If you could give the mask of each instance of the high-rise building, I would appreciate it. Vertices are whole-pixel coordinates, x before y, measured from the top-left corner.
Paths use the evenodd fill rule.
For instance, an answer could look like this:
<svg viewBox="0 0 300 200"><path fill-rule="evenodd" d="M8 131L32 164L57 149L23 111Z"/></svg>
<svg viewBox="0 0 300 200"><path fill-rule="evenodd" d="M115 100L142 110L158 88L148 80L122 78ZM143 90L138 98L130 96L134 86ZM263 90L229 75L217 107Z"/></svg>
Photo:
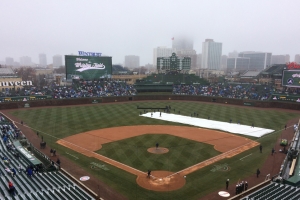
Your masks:
<svg viewBox="0 0 300 200"><path fill-rule="evenodd" d="M272 55L271 61L271 65L280 64L287 64L285 63L290 62L290 57L287 53L286 55Z"/></svg>
<svg viewBox="0 0 300 200"><path fill-rule="evenodd" d="M182 37L178 36L180 37L176 37L172 39L172 48L178 50L193 50L193 40L187 37Z"/></svg>
<svg viewBox="0 0 300 200"><path fill-rule="evenodd" d="M53 58L53 68L58 68L62 66L63 66L62 61L62 56L60 55L54 55Z"/></svg>
<svg viewBox="0 0 300 200"><path fill-rule="evenodd" d="M139 56L131 55L127 55L129 56L125 56L125 62L124 67L133 68L139 68L140 66L140 60Z"/></svg>
<svg viewBox="0 0 300 200"><path fill-rule="evenodd" d="M197 54L197 68L201 68L202 62L202 54Z"/></svg>
<svg viewBox="0 0 300 200"><path fill-rule="evenodd" d="M222 43L216 42L215 42L211 39L206 39L205 42L202 43L202 68L206 69L215 70L220 70L221 66L222 45Z"/></svg>
<svg viewBox="0 0 300 200"><path fill-rule="evenodd" d="M243 52L239 53L239 57L244 57L250 58L249 69L250 70L254 70L261 71L265 69L270 66L271 66L271 59L272 53L263 52L247 51L245 52Z"/></svg>
<svg viewBox="0 0 300 200"><path fill-rule="evenodd" d="M222 69L226 69L227 67L227 62L228 56L226 55L222 55L221 58L221 67Z"/></svg>
<svg viewBox="0 0 300 200"><path fill-rule="evenodd" d="M156 69L157 59L159 57L170 57L172 54L173 53L175 52L175 49L171 48L163 47L156 47L158 48L154 48L153 53L153 65Z"/></svg>
<svg viewBox="0 0 300 200"><path fill-rule="evenodd" d="M20 66L32 66L32 64L31 57L25 56L24 56L20 58Z"/></svg>
<svg viewBox="0 0 300 200"><path fill-rule="evenodd" d="M229 58L234 58L238 57L238 52L236 51L232 51L234 52L229 52L228 57Z"/></svg>
<svg viewBox="0 0 300 200"><path fill-rule="evenodd" d="M47 67L47 59L46 54L39 54L39 66L42 67Z"/></svg>
<svg viewBox="0 0 300 200"><path fill-rule="evenodd" d="M179 57L190 57L191 59L191 67L192 69L196 69L197 67L197 56L196 51L192 49L191 50L185 49L181 49L183 50L176 50L176 55Z"/></svg>
<svg viewBox="0 0 300 200"><path fill-rule="evenodd" d="M249 69L250 59L250 58L237 57L235 58L227 58L227 70L232 71L244 71Z"/></svg>
<svg viewBox="0 0 300 200"><path fill-rule="evenodd" d="M10 57L6 57L5 64L8 66L13 66L14 63L14 59Z"/></svg>
<svg viewBox="0 0 300 200"><path fill-rule="evenodd" d="M294 62L298 63L299 65L300 63L300 54L296 54L295 57Z"/></svg>

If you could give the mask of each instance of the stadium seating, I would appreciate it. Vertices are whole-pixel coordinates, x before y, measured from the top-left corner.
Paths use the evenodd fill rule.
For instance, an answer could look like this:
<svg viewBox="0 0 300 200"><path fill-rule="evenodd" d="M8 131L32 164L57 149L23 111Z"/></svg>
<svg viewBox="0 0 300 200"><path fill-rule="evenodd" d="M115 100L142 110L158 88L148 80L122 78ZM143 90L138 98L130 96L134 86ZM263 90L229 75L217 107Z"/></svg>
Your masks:
<svg viewBox="0 0 300 200"><path fill-rule="evenodd" d="M21 157L18 159L14 156L12 150L7 150L6 146L2 139L0 142L0 154L1 158L4 156L11 160L7 166L1 159L0 164L0 199L34 199L39 200L68 199L72 200L77 199L95 199L60 171L44 172L46 171L37 172L31 177L26 174L25 171L18 172L18 167L22 165L22 169L26 169L31 163L26 159ZM13 196L9 193L8 188L8 181L12 181L15 187L15 195ZM6 167L17 169L17 173L14 177L9 173L5 171ZM4 135L3 134L0 128L0 136ZM12 125L9 130L14 131Z"/></svg>
<svg viewBox="0 0 300 200"><path fill-rule="evenodd" d="M241 199L244 200L258 200L262 199L267 200L282 200L299 199L300 195L300 189L289 185L286 185L272 182L268 185L243 198Z"/></svg>

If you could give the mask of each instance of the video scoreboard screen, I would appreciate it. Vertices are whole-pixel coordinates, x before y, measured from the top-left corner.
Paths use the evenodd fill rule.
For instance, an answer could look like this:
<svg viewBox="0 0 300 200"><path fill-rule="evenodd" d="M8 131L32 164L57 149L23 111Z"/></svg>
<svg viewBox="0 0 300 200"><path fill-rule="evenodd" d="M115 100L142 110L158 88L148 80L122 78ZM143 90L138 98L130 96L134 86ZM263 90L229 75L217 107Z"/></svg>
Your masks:
<svg viewBox="0 0 300 200"><path fill-rule="evenodd" d="M66 77L68 79L78 79L91 80L103 78L111 78L112 70L112 57L92 56L83 56L65 55Z"/></svg>
<svg viewBox="0 0 300 200"><path fill-rule="evenodd" d="M282 79L282 86L291 87L300 87L300 70L283 70Z"/></svg>

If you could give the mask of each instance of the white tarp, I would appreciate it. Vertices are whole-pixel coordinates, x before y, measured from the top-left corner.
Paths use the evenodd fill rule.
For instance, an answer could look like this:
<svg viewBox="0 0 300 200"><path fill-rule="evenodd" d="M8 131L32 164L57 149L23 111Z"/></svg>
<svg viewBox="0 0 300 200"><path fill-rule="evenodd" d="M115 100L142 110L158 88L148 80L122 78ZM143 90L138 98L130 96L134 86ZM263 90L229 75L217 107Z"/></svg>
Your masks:
<svg viewBox="0 0 300 200"><path fill-rule="evenodd" d="M191 125L198 127L206 128L210 129L214 129L237 134L246 135L256 137L260 137L266 134L273 132L274 130L256 127L255 126L253 127L246 125L239 124L235 123L223 122L205 119L201 118L185 116L181 115L165 113L161 112L161 116L160 117L160 112L153 112L151 117L151 112L147 112L149 113L143 114L140 116L146 117L153 118L166 121L174 122Z"/></svg>

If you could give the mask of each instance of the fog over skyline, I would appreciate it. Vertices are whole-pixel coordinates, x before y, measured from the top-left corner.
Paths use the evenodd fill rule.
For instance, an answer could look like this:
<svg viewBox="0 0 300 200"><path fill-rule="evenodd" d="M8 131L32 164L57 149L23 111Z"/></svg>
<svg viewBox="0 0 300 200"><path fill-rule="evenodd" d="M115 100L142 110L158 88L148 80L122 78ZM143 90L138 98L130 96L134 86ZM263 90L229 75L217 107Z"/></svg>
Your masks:
<svg viewBox="0 0 300 200"><path fill-rule="evenodd" d="M140 65L153 64L153 49L159 46L172 47L171 37L175 39L179 36L186 36L192 38L194 42L194 48L198 54L202 52L202 43L207 37L223 44L222 54L226 55L235 50L239 52L244 51L257 51L270 52L274 55L289 54L292 62L296 53L300 55L300 38L299 14L300 0L294 0L285 1L279 0L228 0L224 1L216 0L202 1L188 0L184 1L174 0L112 0L108 1L100 0L77 1L65 0L61 1L55 0L50 1L28 0L12 0L8 1L2 0L0 4L0 24L1 28L0 35L1 40L0 47L0 61L5 61L5 57L13 57L18 63L23 55L31 57L33 62L38 63L38 54L43 53L47 54L47 62L51 64L53 55L59 54L63 56L67 54L78 54L78 51L99 52L107 56L112 56L113 64L119 63L123 64L126 55L135 55L140 56Z"/></svg>

